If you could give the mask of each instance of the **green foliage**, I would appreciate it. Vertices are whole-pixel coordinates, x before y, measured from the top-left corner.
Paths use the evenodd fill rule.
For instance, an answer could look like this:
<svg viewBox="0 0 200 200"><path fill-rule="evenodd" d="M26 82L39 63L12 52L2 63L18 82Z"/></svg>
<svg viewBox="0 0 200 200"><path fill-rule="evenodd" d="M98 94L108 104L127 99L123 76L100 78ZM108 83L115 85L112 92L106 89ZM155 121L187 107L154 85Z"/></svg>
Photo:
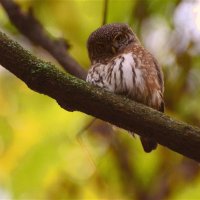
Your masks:
<svg viewBox="0 0 200 200"><path fill-rule="evenodd" d="M77 134L91 121L90 117L78 112L70 113L60 108L55 101L47 97L33 92L23 83L6 71L0 68L0 198L7 195L12 199L150 199L199 199L199 166L194 162L160 146L157 150L150 154L143 153L138 137L134 139L122 130L115 131L107 124L98 120L78 138ZM172 116L200 127L200 80L199 76L200 68L200 60L198 54L191 53L194 45L192 41L186 48L181 51L176 50L179 41L171 42L171 37L176 29L173 19L173 14L182 1L154 0L109 0L107 22L124 22L130 24L143 40L144 45L152 51L158 59L163 67L165 75L165 92L166 112ZM36 16L52 36L67 38L71 45L70 53L87 69L89 64L86 48L86 43L88 35L102 24L104 0L79 0L63 1L47 0L33 1L18 1L25 12L31 6ZM16 36L14 37L35 54L49 60L49 56L40 49L29 44L14 27L6 16L2 8L0 8L0 27ZM163 33L154 39L154 33ZM155 48L161 48L162 50L157 52ZM164 43L164 48L158 45ZM183 34L177 35L180 39Z"/></svg>

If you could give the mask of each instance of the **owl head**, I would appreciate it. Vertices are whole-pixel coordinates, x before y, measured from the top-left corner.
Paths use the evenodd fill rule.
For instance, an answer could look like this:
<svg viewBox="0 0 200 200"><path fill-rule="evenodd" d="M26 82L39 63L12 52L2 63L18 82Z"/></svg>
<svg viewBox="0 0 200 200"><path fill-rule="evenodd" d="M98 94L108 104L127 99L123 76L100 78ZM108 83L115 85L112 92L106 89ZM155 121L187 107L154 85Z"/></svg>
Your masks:
<svg viewBox="0 0 200 200"><path fill-rule="evenodd" d="M111 24L108 24L103 26L92 32L88 39L87 44L88 52L91 62L94 63L99 62L104 63L108 61L118 54L123 52L129 45L136 44L140 44L139 41L136 36L131 29L127 24L119 23L115 23Z"/></svg>

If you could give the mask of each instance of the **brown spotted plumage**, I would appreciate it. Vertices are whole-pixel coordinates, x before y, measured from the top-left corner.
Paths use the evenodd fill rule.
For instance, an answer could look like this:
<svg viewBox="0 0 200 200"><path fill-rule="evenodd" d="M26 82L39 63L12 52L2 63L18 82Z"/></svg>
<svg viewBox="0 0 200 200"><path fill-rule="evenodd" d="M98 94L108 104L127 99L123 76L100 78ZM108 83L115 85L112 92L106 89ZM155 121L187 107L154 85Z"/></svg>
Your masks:
<svg viewBox="0 0 200 200"><path fill-rule="evenodd" d="M92 66L88 72L86 81L93 84L115 93L124 95L138 102L142 103L162 112L164 112L164 104L163 97L164 87L162 71L156 60L140 43L136 36L128 25L119 23L115 23L102 26L91 34L88 40L87 47ZM150 138L141 137L142 146L147 153L156 148L157 144L156 141Z"/></svg>

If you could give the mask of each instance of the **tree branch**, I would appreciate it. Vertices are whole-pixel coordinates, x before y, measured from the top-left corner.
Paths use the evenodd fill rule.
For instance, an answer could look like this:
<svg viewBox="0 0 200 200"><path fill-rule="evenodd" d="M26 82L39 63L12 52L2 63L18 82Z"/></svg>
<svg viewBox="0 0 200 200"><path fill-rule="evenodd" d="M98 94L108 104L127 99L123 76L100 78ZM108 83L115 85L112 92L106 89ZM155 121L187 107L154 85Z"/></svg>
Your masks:
<svg viewBox="0 0 200 200"><path fill-rule="evenodd" d="M35 44L42 47L54 57L67 72L77 77L85 80L86 76L86 72L67 52L69 46L68 42L62 38L58 39L54 39L50 37L49 36L44 29L40 22L35 18L31 9L30 8L28 13L23 13L20 9L19 5L15 3L11 0L0 0L0 2L4 8L11 21L22 34L24 35L31 41Z"/></svg>
<svg viewBox="0 0 200 200"><path fill-rule="evenodd" d="M109 122L117 126L133 132L137 132L139 135L154 138L159 143L179 153L200 162L200 129L189 125L185 123L174 120L162 113L126 98L125 97L113 94L102 89L91 85L82 80L76 78L61 72L52 65L33 56L19 45L11 40L4 34L0 32L0 64L26 83L28 87L38 92L49 96L55 99L64 109L74 111L80 111Z"/></svg>

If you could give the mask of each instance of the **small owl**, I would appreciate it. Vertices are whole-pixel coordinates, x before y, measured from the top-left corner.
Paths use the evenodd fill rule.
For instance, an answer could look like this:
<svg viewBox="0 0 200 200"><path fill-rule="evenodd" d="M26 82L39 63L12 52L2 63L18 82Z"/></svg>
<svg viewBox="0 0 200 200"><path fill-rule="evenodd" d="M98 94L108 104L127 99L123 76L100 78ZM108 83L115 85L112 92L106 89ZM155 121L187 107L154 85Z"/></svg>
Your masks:
<svg viewBox="0 0 200 200"><path fill-rule="evenodd" d="M164 113L164 107L163 94L164 90L163 75L161 69L156 60L142 45L132 30L128 25L122 23L106 24L90 34L87 44L88 51L91 62L91 68L89 69L86 81L90 83L103 88L108 91L118 94L124 95L133 100L142 103ZM158 146L155 140L151 138L141 137L141 142L145 152L150 152Z"/></svg>

